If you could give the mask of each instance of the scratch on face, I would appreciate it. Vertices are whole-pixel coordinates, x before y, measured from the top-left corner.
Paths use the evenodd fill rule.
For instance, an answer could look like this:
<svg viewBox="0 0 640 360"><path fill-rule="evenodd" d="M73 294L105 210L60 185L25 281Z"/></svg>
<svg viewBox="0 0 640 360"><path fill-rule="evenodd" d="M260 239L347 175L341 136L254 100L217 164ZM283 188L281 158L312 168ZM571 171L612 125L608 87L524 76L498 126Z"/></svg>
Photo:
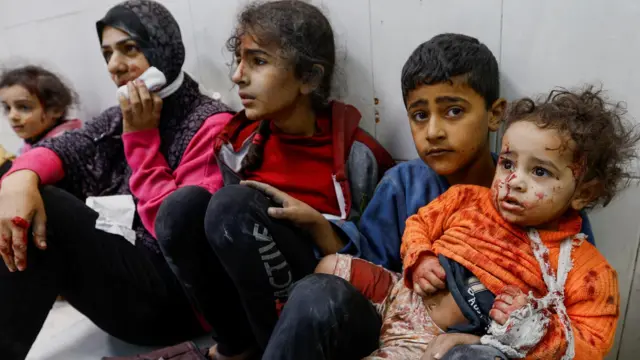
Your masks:
<svg viewBox="0 0 640 360"><path fill-rule="evenodd" d="M505 181L499 179L494 182L492 187L494 194L494 203L496 207L497 209L498 207L498 203L500 195L500 191L505 187Z"/></svg>
<svg viewBox="0 0 640 360"><path fill-rule="evenodd" d="M505 196L507 197L510 195L511 187L510 183L515 179L516 179L516 175L515 173L511 173L506 179L505 181L506 187L506 192Z"/></svg>
<svg viewBox="0 0 640 360"><path fill-rule="evenodd" d="M507 142L504 146L504 148L502 152L502 153L506 155L511 154L510 147L508 143Z"/></svg>
<svg viewBox="0 0 640 360"><path fill-rule="evenodd" d="M576 162L569 164L567 167L571 170L574 180L578 181L582 176L584 172L584 167L582 163L580 162Z"/></svg>

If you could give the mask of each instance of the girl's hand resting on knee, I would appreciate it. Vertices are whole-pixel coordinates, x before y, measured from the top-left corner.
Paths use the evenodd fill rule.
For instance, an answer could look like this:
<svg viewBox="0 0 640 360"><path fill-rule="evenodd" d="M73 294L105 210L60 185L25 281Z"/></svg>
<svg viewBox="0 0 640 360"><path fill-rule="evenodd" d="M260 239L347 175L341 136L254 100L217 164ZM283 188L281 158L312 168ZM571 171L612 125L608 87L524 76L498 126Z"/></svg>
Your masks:
<svg viewBox="0 0 640 360"><path fill-rule="evenodd" d="M27 265L27 244L30 230L32 233L36 246L41 249L46 249L46 216L43 201L38 187L39 183L38 177L34 172L27 170L22 170L9 175L3 180L0 189L0 253L7 268L12 272L17 270L24 271Z"/></svg>
<svg viewBox="0 0 640 360"><path fill-rule="evenodd" d="M281 207L270 207L267 214L274 219L287 220L291 222L300 228L308 231L321 251L326 255L335 253L344 247L343 241L334 230L331 224L326 220L322 214L307 204L270 185L264 183L253 181L242 181L240 185L245 185L255 189L263 193Z"/></svg>

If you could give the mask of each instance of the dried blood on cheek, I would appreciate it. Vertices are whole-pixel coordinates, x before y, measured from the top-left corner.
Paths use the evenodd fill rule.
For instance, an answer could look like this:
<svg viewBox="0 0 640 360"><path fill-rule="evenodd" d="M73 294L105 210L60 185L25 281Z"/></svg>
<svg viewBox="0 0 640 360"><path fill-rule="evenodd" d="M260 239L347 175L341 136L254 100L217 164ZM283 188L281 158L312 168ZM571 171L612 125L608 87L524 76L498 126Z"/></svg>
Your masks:
<svg viewBox="0 0 640 360"><path fill-rule="evenodd" d="M562 193L564 187L560 186L555 186L551 189L550 193L546 193L540 192L541 193L536 193L536 197L541 200L545 203L553 204L555 196L553 196L559 194L557 193Z"/></svg>

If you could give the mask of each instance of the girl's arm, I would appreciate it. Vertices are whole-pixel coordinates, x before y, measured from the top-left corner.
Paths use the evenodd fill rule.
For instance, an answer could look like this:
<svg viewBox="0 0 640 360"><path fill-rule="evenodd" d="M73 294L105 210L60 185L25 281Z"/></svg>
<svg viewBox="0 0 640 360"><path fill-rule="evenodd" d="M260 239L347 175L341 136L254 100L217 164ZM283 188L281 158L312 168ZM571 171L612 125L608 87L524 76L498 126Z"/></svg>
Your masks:
<svg viewBox="0 0 640 360"><path fill-rule="evenodd" d="M132 194L138 199L137 210L143 224L150 233L155 236L155 219L158 211L164 199L180 187L191 185L201 186L212 193L223 187L222 177L216 161L213 143L215 138L233 115L226 113L221 113L209 117L191 140L178 167L172 172L160 150L160 137L158 129L154 129L130 132L123 135L124 148L127 161L132 170L132 175L129 182Z"/></svg>

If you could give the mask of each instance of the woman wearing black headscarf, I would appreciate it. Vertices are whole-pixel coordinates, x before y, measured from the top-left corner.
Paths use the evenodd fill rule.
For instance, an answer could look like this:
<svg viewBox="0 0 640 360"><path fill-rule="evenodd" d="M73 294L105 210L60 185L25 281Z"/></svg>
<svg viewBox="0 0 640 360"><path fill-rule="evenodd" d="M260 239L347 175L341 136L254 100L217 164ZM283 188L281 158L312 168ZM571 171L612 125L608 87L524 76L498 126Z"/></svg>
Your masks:
<svg viewBox="0 0 640 360"><path fill-rule="evenodd" d="M108 109L82 129L43 142L16 161L0 186L0 253L6 266L0 266L0 352L2 359L24 359L37 336L57 295L61 295L105 331L127 342L145 345L173 344L203 333L207 324L201 324L183 290L159 250L153 232L156 214L163 199L177 189L187 185L199 185L212 193L222 186L221 176L214 159L212 140L231 117L225 105L200 94L197 83L181 70L185 55L179 27L167 9L155 2L146 0L130 0L114 7L96 24L103 54L113 81L118 87L127 86L128 96L119 95L120 106ZM153 66L164 74L166 85L153 94L137 78Z"/></svg>

